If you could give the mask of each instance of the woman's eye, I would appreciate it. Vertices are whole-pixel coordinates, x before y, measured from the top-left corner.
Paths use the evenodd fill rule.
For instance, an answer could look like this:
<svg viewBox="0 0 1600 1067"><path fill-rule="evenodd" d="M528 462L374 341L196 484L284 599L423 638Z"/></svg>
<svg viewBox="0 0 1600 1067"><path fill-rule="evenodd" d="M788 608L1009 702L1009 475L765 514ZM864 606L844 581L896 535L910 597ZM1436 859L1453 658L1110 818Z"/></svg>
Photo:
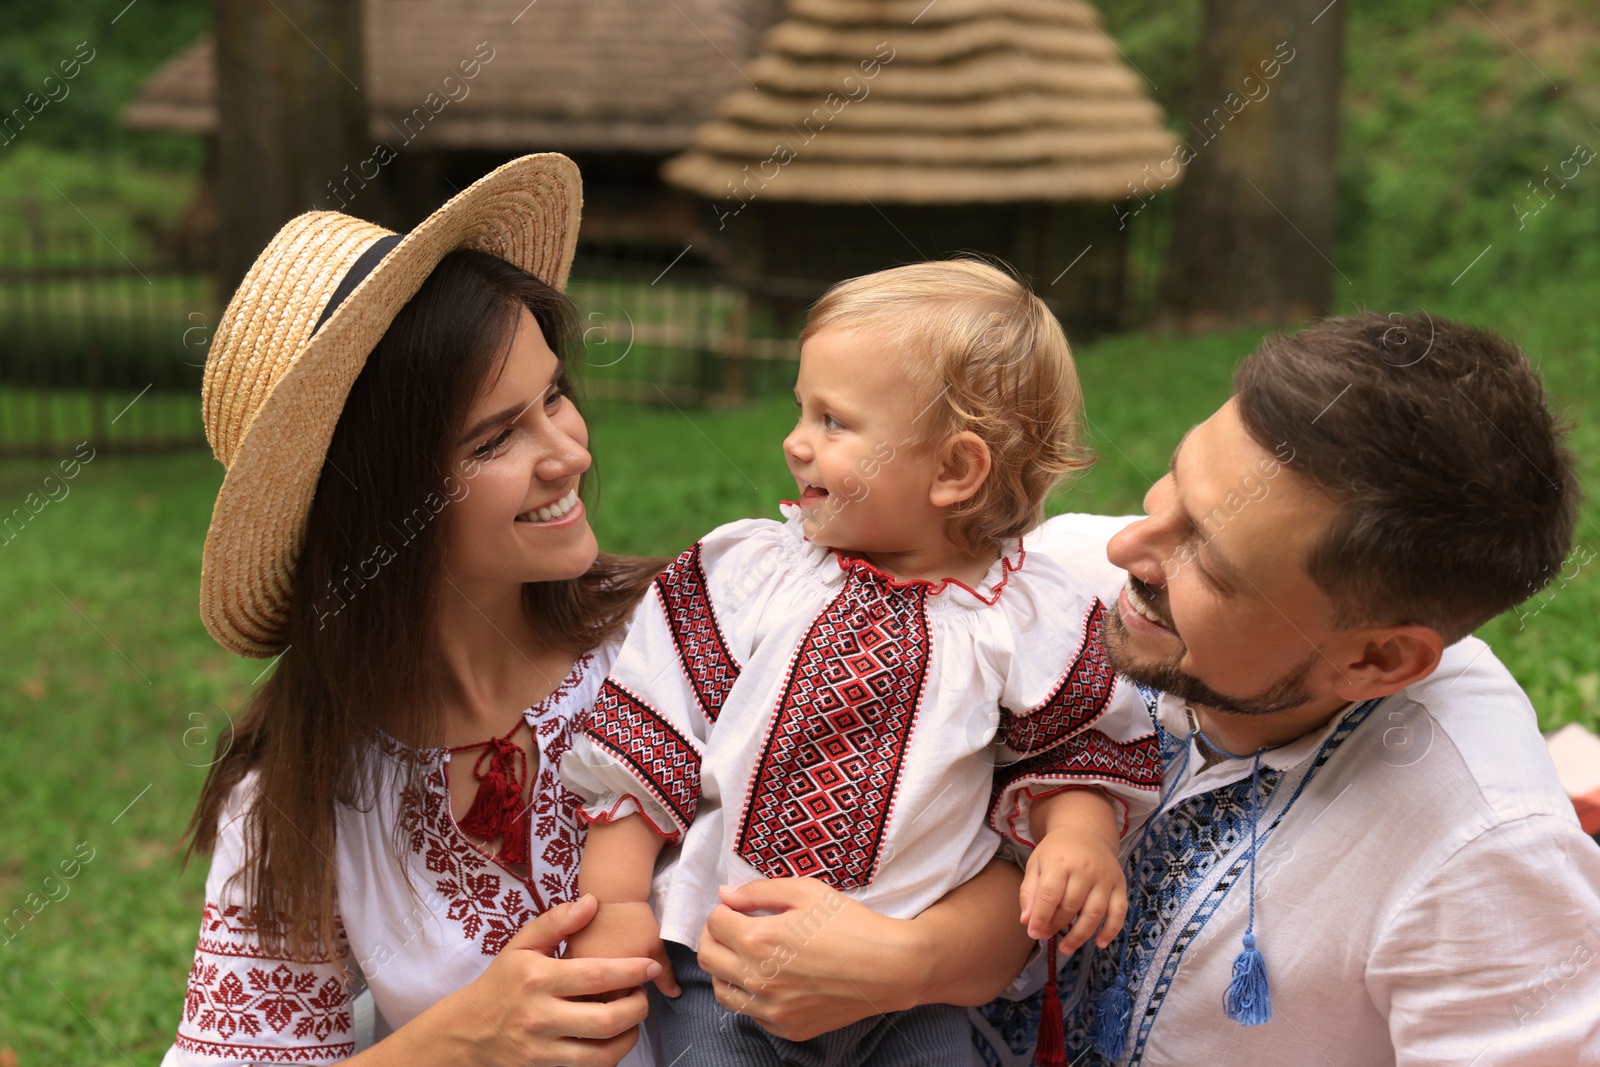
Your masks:
<svg viewBox="0 0 1600 1067"><path fill-rule="evenodd" d="M475 448L472 454L475 458L484 459L494 454L509 438L512 431L510 427L506 427L499 434Z"/></svg>
<svg viewBox="0 0 1600 1067"><path fill-rule="evenodd" d="M570 394L571 387L567 385L563 385L552 389L545 398L544 405L547 411L553 411L558 407L562 399Z"/></svg>

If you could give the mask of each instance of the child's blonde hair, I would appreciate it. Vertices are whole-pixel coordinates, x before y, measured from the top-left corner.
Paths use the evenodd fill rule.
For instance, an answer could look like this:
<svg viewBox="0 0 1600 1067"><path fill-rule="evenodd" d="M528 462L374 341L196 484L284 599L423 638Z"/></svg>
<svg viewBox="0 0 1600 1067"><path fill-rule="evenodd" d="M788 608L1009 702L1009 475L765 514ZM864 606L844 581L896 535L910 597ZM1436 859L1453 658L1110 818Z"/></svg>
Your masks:
<svg viewBox="0 0 1600 1067"><path fill-rule="evenodd" d="M1070 476L1089 467L1095 458L1082 441L1082 394L1066 336L1052 312L1016 278L978 259L953 259L898 267L837 283L811 308L800 342L829 328L865 330L900 352L916 393L927 400L912 447L932 446L969 429L988 445L992 468L976 494L952 509L947 535L970 551L1019 536L1043 521L1046 496Z"/></svg>

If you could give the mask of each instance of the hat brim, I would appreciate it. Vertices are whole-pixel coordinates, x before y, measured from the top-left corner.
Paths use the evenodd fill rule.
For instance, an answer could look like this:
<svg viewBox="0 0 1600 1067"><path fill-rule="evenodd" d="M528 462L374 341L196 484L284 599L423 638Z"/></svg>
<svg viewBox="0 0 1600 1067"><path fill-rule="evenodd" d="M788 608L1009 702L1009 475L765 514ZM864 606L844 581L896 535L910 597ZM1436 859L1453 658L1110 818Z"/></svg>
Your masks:
<svg viewBox="0 0 1600 1067"><path fill-rule="evenodd" d="M575 249L581 209L581 183L576 165L565 156L551 153L522 157L495 170L446 203L400 240L306 343L242 433L218 495L204 549L199 610L209 632L224 647L243 656L272 656L283 650L291 599L292 577L327 450L350 388L380 338L444 256L459 248L476 248L506 260L558 289L564 289Z"/></svg>

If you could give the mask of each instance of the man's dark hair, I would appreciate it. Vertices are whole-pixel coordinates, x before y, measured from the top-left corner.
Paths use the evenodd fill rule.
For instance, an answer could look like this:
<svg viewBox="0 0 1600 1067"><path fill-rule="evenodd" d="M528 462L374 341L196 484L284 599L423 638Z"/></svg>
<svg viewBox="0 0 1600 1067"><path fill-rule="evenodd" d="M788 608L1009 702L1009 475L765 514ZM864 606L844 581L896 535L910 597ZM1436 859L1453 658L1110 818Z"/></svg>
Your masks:
<svg viewBox="0 0 1600 1067"><path fill-rule="evenodd" d="M1435 317L1371 313L1326 319L1293 335L1267 337L1234 376L1238 413L1254 442L1271 450L1286 441L1294 449L1289 469L1338 501L1337 514L1304 563L1307 573L1334 603L1340 628L1377 624L1421 624L1452 642L1536 592L1557 574L1570 550L1581 496L1573 457L1561 442L1566 428L1550 413L1539 377L1519 347L1492 333Z"/></svg>

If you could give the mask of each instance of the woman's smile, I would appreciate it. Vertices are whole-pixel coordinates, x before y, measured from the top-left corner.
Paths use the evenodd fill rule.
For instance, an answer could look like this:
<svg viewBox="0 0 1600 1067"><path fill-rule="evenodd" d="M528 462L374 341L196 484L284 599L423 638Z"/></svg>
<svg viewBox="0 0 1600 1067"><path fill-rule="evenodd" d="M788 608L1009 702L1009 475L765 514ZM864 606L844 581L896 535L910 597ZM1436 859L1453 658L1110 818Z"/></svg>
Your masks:
<svg viewBox="0 0 1600 1067"><path fill-rule="evenodd" d="M545 527L554 527L570 525L583 517L584 512L578 494L578 488L576 485L564 495L546 505L536 507L516 516L516 522Z"/></svg>

